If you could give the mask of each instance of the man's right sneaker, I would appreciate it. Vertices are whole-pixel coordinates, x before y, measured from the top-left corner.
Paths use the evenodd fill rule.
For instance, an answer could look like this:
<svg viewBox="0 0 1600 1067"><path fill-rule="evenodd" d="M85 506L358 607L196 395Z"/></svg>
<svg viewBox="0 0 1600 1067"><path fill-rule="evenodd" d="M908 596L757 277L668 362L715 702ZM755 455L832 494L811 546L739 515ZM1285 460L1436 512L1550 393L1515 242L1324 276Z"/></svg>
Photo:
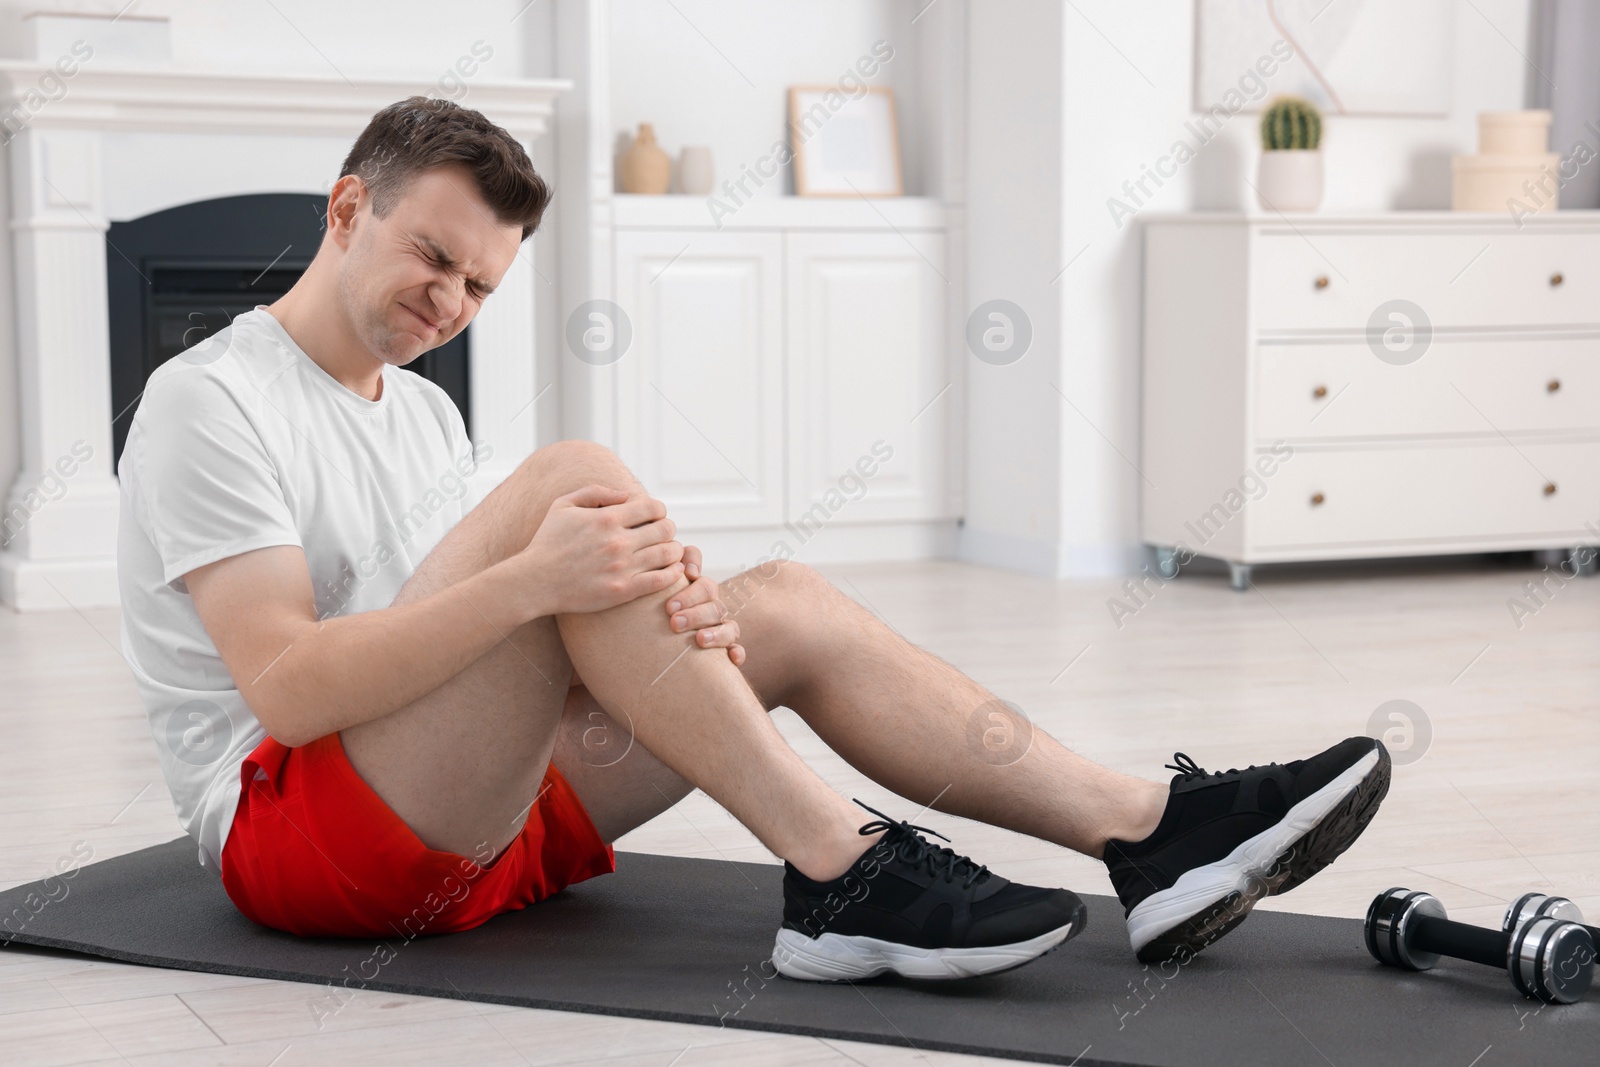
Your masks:
<svg viewBox="0 0 1600 1067"><path fill-rule="evenodd" d="M1155 831L1140 842L1108 841L1104 855L1110 878L1124 906L1131 945L1142 962L1163 961L1193 955L1240 924L1260 897L1287 892L1322 869L1351 845L1372 819L1390 784L1391 758L1380 741L1354 736L1308 759L1223 772L1207 772L1183 753L1176 754L1167 806Z"/></svg>
<svg viewBox="0 0 1600 1067"><path fill-rule="evenodd" d="M991 973L1022 965L1046 953L1083 930L1087 916L1083 902L1071 891L1026 886L1011 882L947 848L931 844L918 830L949 840L931 830L890 820L880 812L855 801L880 818L859 828L863 836L885 831L841 877L825 882L813 881L786 862L784 880L784 918L775 943L773 963L779 973L793 979L817 981L855 981L891 972L910 979L951 979Z"/></svg>

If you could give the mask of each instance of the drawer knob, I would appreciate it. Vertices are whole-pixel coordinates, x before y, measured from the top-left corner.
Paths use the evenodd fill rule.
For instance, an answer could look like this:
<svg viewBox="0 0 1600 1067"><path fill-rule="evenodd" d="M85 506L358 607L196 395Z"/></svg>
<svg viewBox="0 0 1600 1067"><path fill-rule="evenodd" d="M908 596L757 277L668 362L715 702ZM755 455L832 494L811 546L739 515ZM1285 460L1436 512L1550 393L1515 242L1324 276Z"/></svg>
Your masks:
<svg viewBox="0 0 1600 1067"><path fill-rule="evenodd" d="M1550 393L1555 393L1559 391L1561 387L1561 383L1559 379L1552 379L1547 384L1547 391Z"/></svg>
<svg viewBox="0 0 1600 1067"><path fill-rule="evenodd" d="M1327 387L1324 385L1317 385L1313 391L1314 398L1319 399L1323 398L1327 396Z"/></svg>
<svg viewBox="0 0 1600 1067"><path fill-rule="evenodd" d="M1329 285L1329 278L1325 275L1316 278L1314 284L1315 288L1319 290L1326 289ZM1551 284L1559 284L1557 281Z"/></svg>
<svg viewBox="0 0 1600 1067"><path fill-rule="evenodd" d="M1558 287L1562 285L1564 281L1564 275L1560 272L1556 272L1550 276L1550 285L1553 287Z"/></svg>
<svg viewBox="0 0 1600 1067"><path fill-rule="evenodd" d="M1323 504L1325 499L1324 494L1320 492L1317 492L1312 495L1309 502L1314 506L1319 506Z"/></svg>
<svg viewBox="0 0 1600 1067"><path fill-rule="evenodd" d="M1557 491L1557 486L1553 483L1546 483L1543 489L1544 495L1549 496L1554 495Z"/></svg>

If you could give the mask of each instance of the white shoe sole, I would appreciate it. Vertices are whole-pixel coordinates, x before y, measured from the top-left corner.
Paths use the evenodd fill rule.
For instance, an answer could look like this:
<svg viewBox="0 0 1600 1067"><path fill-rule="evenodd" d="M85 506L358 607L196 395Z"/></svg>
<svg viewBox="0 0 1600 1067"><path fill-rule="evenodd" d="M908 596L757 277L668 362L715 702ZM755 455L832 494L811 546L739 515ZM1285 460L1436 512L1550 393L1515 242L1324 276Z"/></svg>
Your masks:
<svg viewBox="0 0 1600 1067"><path fill-rule="evenodd" d="M1026 941L1005 945L968 948L927 949L866 937L825 933L816 938L785 928L778 931L772 961L778 972L788 978L813 981L850 981L866 979L889 972L913 979L956 979L997 972L1024 964L1050 951L1071 936L1074 926L1070 923Z"/></svg>
<svg viewBox="0 0 1600 1067"><path fill-rule="evenodd" d="M1375 749L1315 793L1293 806L1277 824L1244 842L1221 860L1186 871L1169 889L1155 893L1139 903L1127 917L1130 940L1136 952L1164 934L1236 893L1248 894L1239 904L1246 912L1260 896L1270 895L1290 873L1282 867L1285 854L1355 790L1380 761Z"/></svg>

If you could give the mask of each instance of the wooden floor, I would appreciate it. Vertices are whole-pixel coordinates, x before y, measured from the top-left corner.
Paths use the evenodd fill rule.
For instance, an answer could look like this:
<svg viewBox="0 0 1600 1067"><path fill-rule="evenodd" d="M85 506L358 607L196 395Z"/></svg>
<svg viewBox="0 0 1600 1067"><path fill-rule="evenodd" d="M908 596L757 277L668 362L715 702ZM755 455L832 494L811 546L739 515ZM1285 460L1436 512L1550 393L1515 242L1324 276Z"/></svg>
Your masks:
<svg viewBox="0 0 1600 1067"><path fill-rule="evenodd" d="M1367 729L1374 712L1389 701L1410 701L1415 727L1382 812L1355 848L1307 885L1262 906L1359 917L1376 891L1397 884L1436 892L1458 919L1495 924L1505 901L1528 888L1563 893L1600 917L1600 579L1571 581L1518 621L1508 605L1537 573L1529 562L1471 561L1258 572L1256 591L1234 595L1220 577L1192 574L1155 590L1135 613L1114 619L1107 600L1123 595L1117 583L1059 583L955 563L822 568L835 583L902 633L966 670L1072 747L1124 771L1162 779L1175 748L1213 769L1295 758ZM978 1059L889 1047L383 994L362 994L320 1028L312 1004L319 987L134 967L14 947L0 951L0 1060L8 1064L113 1063L279 1065L322 1062L633 1065L978 1063ZM135 689L118 649L118 612L100 609L20 616L0 610L0 888L40 879L77 846L101 860L170 839L179 833ZM1009 832L929 814L959 847L1011 877L1098 893L1111 891L1100 864ZM773 859L719 807L698 794L619 844L625 850L769 861ZM835 757L788 711L777 712L785 734L839 790L908 817L930 797L896 801Z"/></svg>

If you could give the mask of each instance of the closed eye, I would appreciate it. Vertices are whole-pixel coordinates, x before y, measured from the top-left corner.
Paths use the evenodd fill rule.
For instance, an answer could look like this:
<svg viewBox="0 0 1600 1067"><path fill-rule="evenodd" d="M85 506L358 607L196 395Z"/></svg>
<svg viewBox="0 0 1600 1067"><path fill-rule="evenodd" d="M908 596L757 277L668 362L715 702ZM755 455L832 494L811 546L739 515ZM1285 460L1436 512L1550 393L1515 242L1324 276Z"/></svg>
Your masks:
<svg viewBox="0 0 1600 1067"><path fill-rule="evenodd" d="M454 261L442 253L441 249L430 240L417 246L417 252L438 269L448 273L458 273ZM494 292L494 287L469 278L464 278L465 286L475 299L481 302Z"/></svg>

